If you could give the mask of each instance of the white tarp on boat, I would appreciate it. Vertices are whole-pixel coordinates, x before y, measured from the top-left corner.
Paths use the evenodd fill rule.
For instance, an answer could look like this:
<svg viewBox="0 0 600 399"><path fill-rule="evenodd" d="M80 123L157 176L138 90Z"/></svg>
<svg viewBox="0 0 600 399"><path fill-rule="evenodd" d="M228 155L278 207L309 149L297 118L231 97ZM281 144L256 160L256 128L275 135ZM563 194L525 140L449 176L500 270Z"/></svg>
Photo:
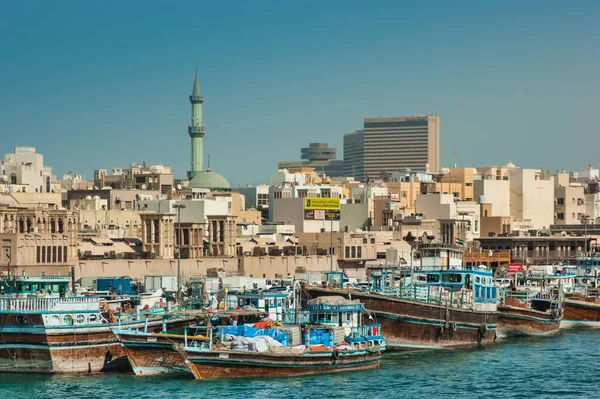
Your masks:
<svg viewBox="0 0 600 399"><path fill-rule="evenodd" d="M273 347L283 347L283 345L272 337L268 336L245 337L239 336L228 336L232 341L231 349L238 350L247 350L259 352L263 352L268 350Z"/></svg>

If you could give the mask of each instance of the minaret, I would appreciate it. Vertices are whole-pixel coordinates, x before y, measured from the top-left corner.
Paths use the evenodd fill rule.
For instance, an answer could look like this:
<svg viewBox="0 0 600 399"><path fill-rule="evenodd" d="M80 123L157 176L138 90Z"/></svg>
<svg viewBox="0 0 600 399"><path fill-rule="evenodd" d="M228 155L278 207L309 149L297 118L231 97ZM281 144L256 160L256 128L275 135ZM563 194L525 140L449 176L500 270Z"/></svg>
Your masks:
<svg viewBox="0 0 600 399"><path fill-rule="evenodd" d="M205 134L205 127L202 121L202 106L204 98L201 94L197 71L196 72L192 95L188 97L192 107L191 122L188 128L188 133L191 138L191 169L188 173L188 179L192 179L197 175L203 171L203 138Z"/></svg>

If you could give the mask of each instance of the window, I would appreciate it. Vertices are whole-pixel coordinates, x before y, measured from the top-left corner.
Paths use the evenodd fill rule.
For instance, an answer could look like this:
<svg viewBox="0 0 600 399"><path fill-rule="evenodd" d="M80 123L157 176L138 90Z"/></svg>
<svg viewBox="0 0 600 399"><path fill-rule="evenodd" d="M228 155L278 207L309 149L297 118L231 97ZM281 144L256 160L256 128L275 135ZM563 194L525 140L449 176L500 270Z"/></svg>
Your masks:
<svg viewBox="0 0 600 399"><path fill-rule="evenodd" d="M37 255L36 257L37 263L41 263L41 247L38 246L36 249L37 251Z"/></svg>
<svg viewBox="0 0 600 399"><path fill-rule="evenodd" d="M356 258L356 248L357 247L353 246L351 248L351 258Z"/></svg>
<svg viewBox="0 0 600 399"><path fill-rule="evenodd" d="M63 246L63 262L67 262L67 246Z"/></svg>
<svg viewBox="0 0 600 399"><path fill-rule="evenodd" d="M371 244L375 244L375 238L371 238Z"/></svg>
<svg viewBox="0 0 600 399"><path fill-rule="evenodd" d="M564 198L557 198L557 205L564 205Z"/></svg>
<svg viewBox="0 0 600 399"><path fill-rule="evenodd" d="M41 263L45 263L46 261L46 247L41 247Z"/></svg>
<svg viewBox="0 0 600 399"><path fill-rule="evenodd" d="M57 257L57 248L56 246L52 246L52 263L56 263Z"/></svg>
<svg viewBox="0 0 600 399"><path fill-rule="evenodd" d="M345 258L350 258L350 248L351 247L347 246L345 248Z"/></svg>
<svg viewBox="0 0 600 399"><path fill-rule="evenodd" d="M557 213L557 217L555 217L559 220L564 220L564 213Z"/></svg>
<svg viewBox="0 0 600 399"><path fill-rule="evenodd" d="M357 258L362 258L362 248L363 247L359 246L357 248Z"/></svg>
<svg viewBox="0 0 600 399"><path fill-rule="evenodd" d="M443 282L452 283L461 283L462 281L462 274L446 273L442 275L442 280Z"/></svg>
<svg viewBox="0 0 600 399"><path fill-rule="evenodd" d="M428 274L427 277L427 282L430 283L435 283L439 282L439 275L437 274Z"/></svg>
<svg viewBox="0 0 600 399"><path fill-rule="evenodd" d="M367 238L363 238L363 244L367 244Z"/></svg>

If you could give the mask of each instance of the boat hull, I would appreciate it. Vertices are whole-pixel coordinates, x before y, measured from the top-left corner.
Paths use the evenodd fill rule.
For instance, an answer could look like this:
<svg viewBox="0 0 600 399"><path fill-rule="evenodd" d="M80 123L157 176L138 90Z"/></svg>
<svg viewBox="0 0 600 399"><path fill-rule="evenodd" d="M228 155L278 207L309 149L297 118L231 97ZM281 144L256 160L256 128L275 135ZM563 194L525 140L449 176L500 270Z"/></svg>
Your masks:
<svg viewBox="0 0 600 399"><path fill-rule="evenodd" d="M27 322L17 326L13 321L14 315L0 315L0 326L2 326L2 340L0 344L0 368L1 372L36 373L84 373L131 370L125 353L117 338L112 331L113 324L107 324L92 326L50 328L44 326L41 314L31 314L24 316ZM150 329L160 329L162 325L162 320L156 320L148 323ZM128 327L140 329L144 328L144 322L123 324ZM176 326L190 323L191 318L187 320L177 320L172 324Z"/></svg>
<svg viewBox="0 0 600 399"><path fill-rule="evenodd" d="M495 340L498 317L497 312L493 311L485 312L454 308L400 298L369 293L351 292L351 298L363 302L366 309L374 313L382 328L382 334L387 344L386 350L397 351L428 349L445 349L467 347L491 343ZM326 295L340 295L349 298L348 291L328 288L312 287L305 287L311 298Z"/></svg>
<svg viewBox="0 0 600 399"><path fill-rule="evenodd" d="M181 372L187 373L189 370L185 363L185 360L182 354L174 348L173 341L158 339L154 342L148 342L144 336L144 339L134 341L130 338L121 342L124 351L135 374L140 376L145 375L153 375L166 373Z"/></svg>
<svg viewBox="0 0 600 399"><path fill-rule="evenodd" d="M559 330L561 322L561 317L553 318L550 313L512 306L498 306L498 326L497 331L499 336L526 336L547 335L555 333Z"/></svg>
<svg viewBox="0 0 600 399"><path fill-rule="evenodd" d="M286 355L239 351L226 351L212 350L203 352L186 352L186 363L196 379L240 378L261 377L267 376L272 377L293 377L307 375L379 368L381 353L368 351L340 352L336 360L332 352L306 352L295 355Z"/></svg>
<svg viewBox="0 0 600 399"><path fill-rule="evenodd" d="M570 299L566 299L564 305L563 320L571 322L583 322L580 324L585 325L589 323L589 322L596 323L600 322L600 304L592 302Z"/></svg>

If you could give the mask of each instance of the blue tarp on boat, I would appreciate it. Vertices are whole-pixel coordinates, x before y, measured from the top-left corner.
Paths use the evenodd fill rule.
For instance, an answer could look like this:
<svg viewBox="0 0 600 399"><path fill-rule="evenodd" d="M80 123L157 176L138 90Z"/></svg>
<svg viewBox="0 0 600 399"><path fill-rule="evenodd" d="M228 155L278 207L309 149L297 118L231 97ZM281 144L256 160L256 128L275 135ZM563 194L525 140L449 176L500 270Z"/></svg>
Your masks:
<svg viewBox="0 0 600 399"><path fill-rule="evenodd" d="M276 329L270 328L263 329L259 328L255 328L250 326L244 325L238 326L228 326L219 328L222 333L226 335L232 335L246 337L268 336L274 339L279 342L284 346L288 346L288 335L284 332Z"/></svg>
<svg viewBox="0 0 600 399"><path fill-rule="evenodd" d="M331 340L330 335L331 335L327 330L315 329L311 329L310 332L310 345L323 345L329 347L330 345Z"/></svg>

